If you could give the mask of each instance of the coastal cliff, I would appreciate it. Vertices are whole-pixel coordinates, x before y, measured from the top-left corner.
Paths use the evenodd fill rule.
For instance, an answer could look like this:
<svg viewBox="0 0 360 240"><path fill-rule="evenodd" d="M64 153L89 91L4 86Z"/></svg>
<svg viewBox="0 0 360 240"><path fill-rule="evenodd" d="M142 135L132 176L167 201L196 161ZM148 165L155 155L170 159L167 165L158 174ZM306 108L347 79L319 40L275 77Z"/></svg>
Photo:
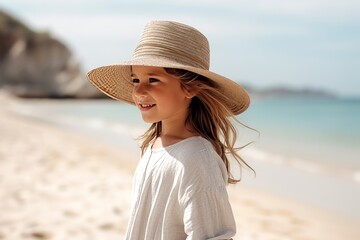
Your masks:
<svg viewBox="0 0 360 240"><path fill-rule="evenodd" d="M90 84L82 71L79 63L66 45L58 40L53 38L49 33L37 32L31 29L23 23L0 9L0 89L21 97L62 98L88 98L103 97L103 95Z"/></svg>

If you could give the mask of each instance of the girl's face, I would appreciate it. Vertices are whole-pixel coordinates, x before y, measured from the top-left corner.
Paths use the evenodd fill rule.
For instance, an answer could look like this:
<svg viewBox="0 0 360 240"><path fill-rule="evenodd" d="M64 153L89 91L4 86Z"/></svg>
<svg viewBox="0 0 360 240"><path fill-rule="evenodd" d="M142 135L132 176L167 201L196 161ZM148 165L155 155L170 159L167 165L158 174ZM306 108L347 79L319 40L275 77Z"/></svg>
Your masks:
<svg viewBox="0 0 360 240"><path fill-rule="evenodd" d="M162 121L163 124L172 123L174 124L184 122L187 116L189 106L191 99L190 93L181 87L180 80L176 77L167 73L164 68L143 66L132 66L132 81L134 86L132 95L135 103L140 110L144 121L149 123L153 123Z"/></svg>

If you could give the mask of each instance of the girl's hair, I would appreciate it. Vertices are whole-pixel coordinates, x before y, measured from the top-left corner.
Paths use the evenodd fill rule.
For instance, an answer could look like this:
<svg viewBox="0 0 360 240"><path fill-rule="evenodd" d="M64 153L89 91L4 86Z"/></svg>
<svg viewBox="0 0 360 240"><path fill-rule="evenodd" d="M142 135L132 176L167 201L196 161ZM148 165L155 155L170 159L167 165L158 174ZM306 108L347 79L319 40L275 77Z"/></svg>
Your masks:
<svg viewBox="0 0 360 240"><path fill-rule="evenodd" d="M170 68L165 68L165 71L169 74L179 77L182 88L196 92L196 96L193 97L189 107L189 113L187 117L185 125L194 130L211 143L225 164L229 176L228 181L230 183L236 183L240 181L232 178L230 171L230 163L226 154L228 153L239 163L241 168L241 163L245 165L254 172L254 171L237 153L238 148L235 147L237 136L237 130L230 120L229 116L235 121L240 123L228 107L223 104L226 98L218 89L218 84L203 76L186 70ZM141 136L143 140L141 148L143 154L145 150L161 133L161 122L157 122L152 124L148 130Z"/></svg>

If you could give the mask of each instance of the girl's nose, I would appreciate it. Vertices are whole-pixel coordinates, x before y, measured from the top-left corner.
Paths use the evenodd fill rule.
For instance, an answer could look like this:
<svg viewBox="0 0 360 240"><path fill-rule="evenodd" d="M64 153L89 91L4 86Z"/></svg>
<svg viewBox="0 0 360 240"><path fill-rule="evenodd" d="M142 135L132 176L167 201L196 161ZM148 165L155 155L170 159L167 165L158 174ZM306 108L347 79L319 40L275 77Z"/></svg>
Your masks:
<svg viewBox="0 0 360 240"><path fill-rule="evenodd" d="M133 94L134 96L138 98L144 97L146 94L146 86L143 85L145 84L139 84L135 86L134 85Z"/></svg>

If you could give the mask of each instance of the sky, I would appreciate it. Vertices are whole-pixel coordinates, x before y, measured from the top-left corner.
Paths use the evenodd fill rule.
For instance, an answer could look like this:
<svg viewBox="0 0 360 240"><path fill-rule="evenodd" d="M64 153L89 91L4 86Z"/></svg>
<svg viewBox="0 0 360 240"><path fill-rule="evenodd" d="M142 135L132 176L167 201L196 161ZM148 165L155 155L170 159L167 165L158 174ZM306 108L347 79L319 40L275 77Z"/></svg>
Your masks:
<svg viewBox="0 0 360 240"><path fill-rule="evenodd" d="M48 32L65 43L73 52L85 71L99 66L119 63L130 59L145 25L152 20L173 20L193 26L202 32L210 41L211 55L210 70L242 83L261 89L272 87L287 87L299 89L307 88L328 91L346 97L360 96L360 0L207 0L50 0L0 0L0 7L38 31Z"/></svg>

